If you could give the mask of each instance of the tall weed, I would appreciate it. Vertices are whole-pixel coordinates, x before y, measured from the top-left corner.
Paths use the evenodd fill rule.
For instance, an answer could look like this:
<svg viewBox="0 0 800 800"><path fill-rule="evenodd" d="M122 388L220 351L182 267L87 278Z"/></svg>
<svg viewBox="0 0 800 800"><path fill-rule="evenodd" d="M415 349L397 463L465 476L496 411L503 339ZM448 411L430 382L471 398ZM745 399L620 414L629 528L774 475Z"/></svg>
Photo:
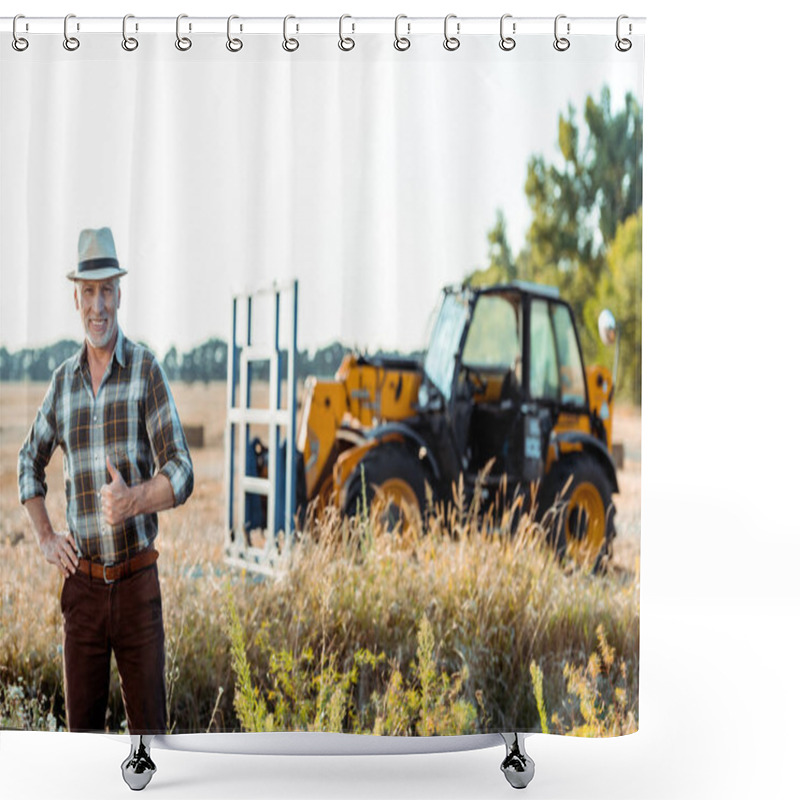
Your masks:
<svg viewBox="0 0 800 800"><path fill-rule="evenodd" d="M562 711L553 713L550 720L556 733L582 737L605 737L622 735L634 732L638 729L636 696L632 689L626 661L617 660L614 648L609 645L603 626L599 625L596 630L597 647L583 667L566 662L562 672L566 690L560 704ZM547 713L542 686L543 674L536 662L532 662L530 668L535 698L543 732L549 732Z"/></svg>
<svg viewBox="0 0 800 800"><path fill-rule="evenodd" d="M360 705L355 702L354 689L365 670L377 672L386 661L385 653L375 654L368 650L357 651L348 669L341 670L330 655L324 654L318 662L309 647L296 656L287 650L273 651L267 640L262 639L261 647L268 655L268 667L261 681L263 689L255 684L244 633L234 602L229 595L228 609L231 656L236 679L234 705L243 730L250 732L265 732L290 730L365 733L400 735L438 735L472 733L476 730L477 711L474 705L462 697L463 680L459 675L451 676L438 670L434 651L435 643L430 621L424 616L419 628L416 659L406 680L396 665L391 668L382 691L373 691L368 704Z"/></svg>
<svg viewBox="0 0 800 800"><path fill-rule="evenodd" d="M8 684L0 684L0 729L49 731L64 730L59 726L53 711L53 702L48 700L42 693L29 691L24 685L23 677L19 677L16 683Z"/></svg>

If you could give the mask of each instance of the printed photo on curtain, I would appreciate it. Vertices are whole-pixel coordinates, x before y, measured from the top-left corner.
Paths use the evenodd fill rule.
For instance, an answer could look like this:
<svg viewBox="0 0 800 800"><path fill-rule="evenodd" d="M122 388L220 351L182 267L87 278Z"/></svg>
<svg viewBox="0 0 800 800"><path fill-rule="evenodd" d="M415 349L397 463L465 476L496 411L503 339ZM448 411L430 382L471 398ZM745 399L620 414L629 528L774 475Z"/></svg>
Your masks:
<svg viewBox="0 0 800 800"><path fill-rule="evenodd" d="M2 20L0 145L0 728L142 735L139 772L148 778L149 743L206 739L181 735L321 731L395 738L540 733L600 737L629 734L638 728L642 231L643 35L620 39L611 18L602 34L582 35L551 19L548 34L504 17L495 33L471 33L468 21L437 20L438 35L398 17L381 33L364 32L345 17L312 34L299 19L194 23L187 18L101 32L65 19L62 32L37 32L36 20ZM525 767L522 737L508 740L513 770Z"/></svg>

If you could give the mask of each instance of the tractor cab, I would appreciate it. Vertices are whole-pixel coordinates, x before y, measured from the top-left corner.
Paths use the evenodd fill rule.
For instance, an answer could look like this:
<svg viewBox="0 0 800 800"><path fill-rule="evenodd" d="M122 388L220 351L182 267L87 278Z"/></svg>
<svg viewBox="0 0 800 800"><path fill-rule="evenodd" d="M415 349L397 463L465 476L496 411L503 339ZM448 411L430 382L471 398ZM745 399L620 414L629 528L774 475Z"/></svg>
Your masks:
<svg viewBox="0 0 800 800"><path fill-rule="evenodd" d="M482 488L488 493L504 479L511 486L528 486L544 477L552 461L559 456L559 434L565 434L573 446L606 447L610 439L610 414L601 420L603 402L607 412L611 380L605 379L606 396L591 398L571 308L560 297L556 288L520 282L488 287L456 287L445 289L424 363L424 379L418 396L422 415L441 417L444 425L431 425L448 430L453 458L468 484L473 485L482 471Z"/></svg>

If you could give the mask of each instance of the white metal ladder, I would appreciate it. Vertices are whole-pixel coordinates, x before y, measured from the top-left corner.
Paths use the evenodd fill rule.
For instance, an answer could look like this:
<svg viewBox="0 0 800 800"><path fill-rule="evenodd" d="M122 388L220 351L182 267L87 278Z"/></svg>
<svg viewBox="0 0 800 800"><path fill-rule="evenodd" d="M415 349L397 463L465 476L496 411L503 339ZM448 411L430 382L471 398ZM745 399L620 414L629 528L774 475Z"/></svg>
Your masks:
<svg viewBox="0 0 800 800"><path fill-rule="evenodd" d="M225 440L226 544L226 563L266 574L271 574L277 553L278 537L282 532L288 545L294 528L296 485L296 418L297 396L295 369L297 346L297 313L298 281L253 291L233 294L228 355ZM267 426L268 432L268 478L246 474L251 425ZM251 545L246 527L246 507L248 494L267 498L267 508L264 547ZM252 363L269 361L269 405L265 409L252 404ZM273 302L274 320L265 342L254 342L254 301ZM291 341L281 343L281 312L287 313ZM286 365L286 392L281 391L281 374L284 361ZM245 330L243 341L239 341L237 330L243 320ZM279 458L282 430L286 458ZM278 496L279 488L286 489L283 498Z"/></svg>

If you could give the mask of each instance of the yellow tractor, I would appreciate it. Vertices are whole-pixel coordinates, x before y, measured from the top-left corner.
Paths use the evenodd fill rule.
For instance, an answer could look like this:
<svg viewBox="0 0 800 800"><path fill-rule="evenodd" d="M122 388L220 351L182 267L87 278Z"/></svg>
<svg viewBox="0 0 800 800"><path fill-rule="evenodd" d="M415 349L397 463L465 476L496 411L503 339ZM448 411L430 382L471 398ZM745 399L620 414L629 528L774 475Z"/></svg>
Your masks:
<svg viewBox="0 0 800 800"><path fill-rule="evenodd" d="M532 486L538 486L536 505L540 514L551 508L553 542L560 553L597 568L608 555L615 528L612 495L619 490L611 453L613 386L611 371L602 366L585 367L571 309L554 288L521 282L485 287L454 286L443 290L428 349L421 363L410 359L346 355L333 380L307 379L298 430L298 505L337 503L346 514L356 514L364 500L369 507L380 497L384 508L402 518L425 511L427 483L434 500L450 500L460 479L469 497L480 491L482 504L489 505L504 488L508 499L518 496L530 510ZM608 343L615 341L616 329L612 313L604 311L600 319L601 337Z"/></svg>

